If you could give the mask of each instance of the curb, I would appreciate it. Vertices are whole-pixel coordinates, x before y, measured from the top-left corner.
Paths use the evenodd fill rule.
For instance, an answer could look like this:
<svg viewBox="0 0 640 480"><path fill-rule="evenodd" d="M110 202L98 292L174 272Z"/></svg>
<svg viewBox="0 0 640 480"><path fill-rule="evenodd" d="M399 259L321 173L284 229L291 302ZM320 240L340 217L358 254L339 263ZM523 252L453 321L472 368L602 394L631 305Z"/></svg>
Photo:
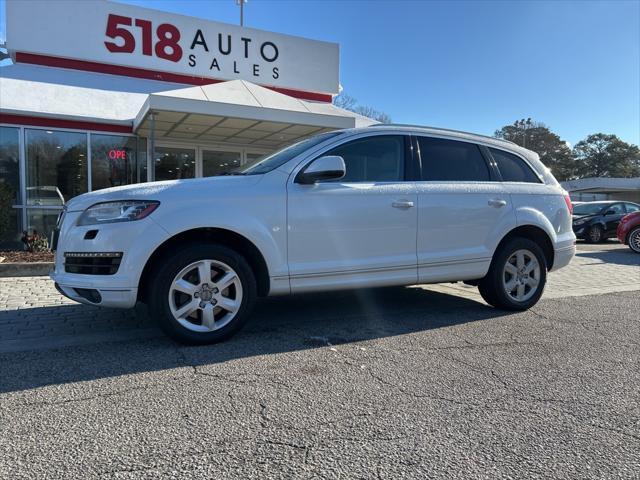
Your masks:
<svg viewBox="0 0 640 480"><path fill-rule="evenodd" d="M47 276L54 267L54 262L32 262L30 263L0 263L0 278L9 277L43 276Z"/></svg>

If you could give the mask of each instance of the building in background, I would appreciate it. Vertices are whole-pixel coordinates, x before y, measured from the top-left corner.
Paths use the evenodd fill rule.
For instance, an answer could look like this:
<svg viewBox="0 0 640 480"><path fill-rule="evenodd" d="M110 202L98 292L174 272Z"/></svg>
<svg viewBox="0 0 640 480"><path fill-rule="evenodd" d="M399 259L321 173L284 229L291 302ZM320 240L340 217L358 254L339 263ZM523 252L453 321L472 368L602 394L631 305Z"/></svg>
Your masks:
<svg viewBox="0 0 640 480"><path fill-rule="evenodd" d="M640 203L640 177L632 178L612 178L599 177L595 178L586 178L568 181L560 183L564 189L568 191L572 200L577 201L619 200L630 201Z"/></svg>
<svg viewBox="0 0 640 480"><path fill-rule="evenodd" d="M38 0L28 1L6 0L7 45L14 64L0 68L0 204L0 247L15 246L23 229L49 234L65 201L88 191L139 182L200 177L219 174L308 136L335 129L369 125L374 121L330 104L339 87L339 48L337 44L300 38L100 0Z"/></svg>

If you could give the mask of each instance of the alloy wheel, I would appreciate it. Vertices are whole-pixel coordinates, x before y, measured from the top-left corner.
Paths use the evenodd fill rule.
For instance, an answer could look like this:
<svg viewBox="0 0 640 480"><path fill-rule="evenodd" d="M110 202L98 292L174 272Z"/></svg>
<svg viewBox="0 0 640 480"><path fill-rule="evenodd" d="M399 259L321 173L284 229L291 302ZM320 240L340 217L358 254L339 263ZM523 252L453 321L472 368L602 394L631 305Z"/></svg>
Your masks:
<svg viewBox="0 0 640 480"><path fill-rule="evenodd" d="M236 271L225 263L215 260L206 259L193 262L178 273L172 281L169 291L169 305L172 315L183 327L196 332L210 332L221 329L231 322L238 312L242 304L243 294L242 284Z"/></svg>
<svg viewBox="0 0 640 480"><path fill-rule="evenodd" d="M634 252L639 253L640 253L640 228L637 229L633 231L632 231L629 237L629 246Z"/></svg>
<svg viewBox="0 0 640 480"><path fill-rule="evenodd" d="M524 302L528 300L535 294L539 287L540 281L540 265L536 257L531 251L525 249L521 249L516 251L508 258L503 269L502 280L505 291L510 298L518 302Z"/></svg>

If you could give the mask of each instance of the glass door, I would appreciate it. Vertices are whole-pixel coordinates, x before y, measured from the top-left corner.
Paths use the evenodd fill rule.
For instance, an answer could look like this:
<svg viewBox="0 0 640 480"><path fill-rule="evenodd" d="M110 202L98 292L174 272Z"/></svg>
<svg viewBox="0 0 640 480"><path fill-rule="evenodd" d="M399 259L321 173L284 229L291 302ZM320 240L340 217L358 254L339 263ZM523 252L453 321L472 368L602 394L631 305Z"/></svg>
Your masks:
<svg viewBox="0 0 640 480"><path fill-rule="evenodd" d="M156 146L154 157L155 180L169 180L189 178L194 178L196 171L196 148L189 148L165 146Z"/></svg>

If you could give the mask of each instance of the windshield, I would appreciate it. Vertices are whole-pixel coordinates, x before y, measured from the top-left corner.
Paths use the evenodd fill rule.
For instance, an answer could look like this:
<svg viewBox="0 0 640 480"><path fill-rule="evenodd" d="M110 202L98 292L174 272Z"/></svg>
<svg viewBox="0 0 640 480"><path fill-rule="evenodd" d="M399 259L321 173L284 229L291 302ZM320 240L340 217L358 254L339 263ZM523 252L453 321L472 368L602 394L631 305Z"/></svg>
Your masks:
<svg viewBox="0 0 640 480"><path fill-rule="evenodd" d="M268 156L258 158L244 165L237 170L237 173L250 175L267 173L283 165L296 156L330 138L337 136L341 132L331 132L314 136L284 148Z"/></svg>
<svg viewBox="0 0 640 480"><path fill-rule="evenodd" d="M594 215L600 212L601 209L608 205L607 203L586 203L584 204L575 205L573 211L573 215Z"/></svg>

